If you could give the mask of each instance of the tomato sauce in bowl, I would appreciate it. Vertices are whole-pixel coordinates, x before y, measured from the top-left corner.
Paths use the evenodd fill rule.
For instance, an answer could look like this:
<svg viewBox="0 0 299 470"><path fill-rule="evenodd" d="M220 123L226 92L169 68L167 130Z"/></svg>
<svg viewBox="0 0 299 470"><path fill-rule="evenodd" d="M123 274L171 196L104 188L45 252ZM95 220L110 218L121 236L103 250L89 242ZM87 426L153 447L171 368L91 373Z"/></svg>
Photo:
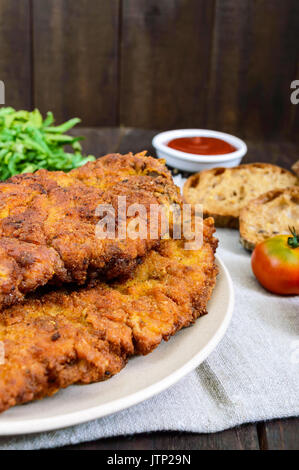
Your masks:
<svg viewBox="0 0 299 470"><path fill-rule="evenodd" d="M192 137L185 137L177 138L170 140L167 144L167 146L173 149L183 152L191 154L202 155L222 155L231 153L236 151L238 149L226 141L221 139L213 137L197 136Z"/></svg>
<svg viewBox="0 0 299 470"><path fill-rule="evenodd" d="M237 137L229 134L218 131L206 129L178 129L161 132L153 137L152 143L159 158L164 158L169 166L183 171L192 172L196 172L217 167L231 167L239 165L247 151L247 147L245 142Z"/></svg>

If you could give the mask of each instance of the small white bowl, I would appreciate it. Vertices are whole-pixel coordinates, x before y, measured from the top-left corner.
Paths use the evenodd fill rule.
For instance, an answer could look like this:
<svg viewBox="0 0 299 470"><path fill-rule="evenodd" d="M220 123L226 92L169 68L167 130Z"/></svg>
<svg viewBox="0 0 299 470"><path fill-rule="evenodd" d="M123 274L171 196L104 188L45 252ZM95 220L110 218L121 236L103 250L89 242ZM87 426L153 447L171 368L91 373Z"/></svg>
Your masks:
<svg viewBox="0 0 299 470"><path fill-rule="evenodd" d="M244 141L232 135L226 133L204 129L180 129L178 130L173 130L160 133L153 138L152 143L159 158L164 158L169 166L185 171L192 172L199 171L216 167L233 167L239 165L243 157L247 152L247 147ZM213 137L221 139L236 147L236 151L228 154L218 155L204 155L192 154L176 150L169 147L167 145L170 140L183 137L198 137Z"/></svg>

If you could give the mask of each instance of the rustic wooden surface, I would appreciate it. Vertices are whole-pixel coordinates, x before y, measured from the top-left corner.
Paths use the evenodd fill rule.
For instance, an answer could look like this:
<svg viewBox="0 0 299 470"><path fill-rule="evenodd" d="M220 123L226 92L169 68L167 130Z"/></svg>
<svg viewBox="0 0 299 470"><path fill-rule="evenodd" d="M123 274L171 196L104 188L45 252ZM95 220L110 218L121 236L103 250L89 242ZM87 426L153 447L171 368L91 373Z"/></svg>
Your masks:
<svg viewBox="0 0 299 470"><path fill-rule="evenodd" d="M131 436L109 438L66 447L63 449L104 450L177 450L210 449L255 450L259 449L270 450L299 449L299 417L290 419L278 420L264 423L248 424L218 433L210 434L203 434L172 432L161 432ZM99 156L111 152L119 152L124 153L130 151L136 152L147 149L151 154L155 154L150 142L157 131L129 128L117 128L85 129L81 128L73 133L86 135L84 146L85 151ZM250 162L261 161L278 164L290 169L291 165L299 158L299 144L284 142L256 142L248 141L248 153L244 161Z"/></svg>
<svg viewBox="0 0 299 470"><path fill-rule="evenodd" d="M205 126L207 88L209 80L210 62L214 15L214 1L198 0L160 2L159 0L128 0L123 2L121 70L121 106L120 111L121 123L138 127L175 128L181 126L183 121L185 127L200 126Z"/></svg>
<svg viewBox="0 0 299 470"><path fill-rule="evenodd" d="M118 26L119 0L104 1L94 0L33 0L33 44L34 104L44 113L50 108L54 111L57 121L61 121L78 114L86 124L99 125L117 125L118 103L118 97L116 91L118 87Z"/></svg>
<svg viewBox="0 0 299 470"><path fill-rule="evenodd" d="M6 103L15 107L29 109L32 105L32 80L31 33L31 21L30 0L25 0L21 2L18 0L0 0L0 79L5 83L5 93Z"/></svg>
<svg viewBox="0 0 299 470"><path fill-rule="evenodd" d="M147 150L149 154L154 154L154 149L151 143L153 137L157 134L158 130L139 129L133 128L122 127L120 128L77 128L72 131L72 135L81 135L86 137L82 144L85 152L99 156L112 152L128 153L129 151L136 152ZM281 141L258 141L246 140L248 151L242 162L247 163L259 161L265 161L271 163L280 165L290 170L293 163L299 159L299 144L293 142Z"/></svg>
<svg viewBox="0 0 299 470"><path fill-rule="evenodd" d="M21 0L0 0L0 80L4 80L7 93L6 104L21 108L38 107L44 112L51 108L59 122L74 116L82 117L82 126L128 126L163 129L189 127L207 127L230 132L252 140L265 139L290 140L299 141L299 107L290 102L291 82L299 77L299 50L298 46L299 0L163 0Z"/></svg>
<svg viewBox="0 0 299 470"><path fill-rule="evenodd" d="M248 138L272 138L279 135L289 139L299 131L299 108L290 103L290 84L296 75L299 58L299 50L296 44L299 24L299 2L295 0L283 2L279 0L261 0L257 1L247 0L237 1L233 0L217 1L216 5L211 77L209 91L207 127L226 130L232 133L239 133Z"/></svg>

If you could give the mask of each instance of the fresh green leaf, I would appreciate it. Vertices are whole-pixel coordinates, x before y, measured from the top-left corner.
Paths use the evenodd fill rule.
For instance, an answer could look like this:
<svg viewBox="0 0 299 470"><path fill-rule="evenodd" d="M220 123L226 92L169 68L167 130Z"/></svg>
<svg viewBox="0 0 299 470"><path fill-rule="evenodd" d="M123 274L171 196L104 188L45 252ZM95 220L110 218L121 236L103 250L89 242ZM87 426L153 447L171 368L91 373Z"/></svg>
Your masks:
<svg viewBox="0 0 299 470"><path fill-rule="evenodd" d="M86 162L95 160L95 157L90 155L86 156L82 155L82 149L79 141L84 137L74 137L64 133L69 130L75 125L79 123L80 119L74 118L58 126L53 126L54 118L52 112L48 112L45 121L37 108L31 112L23 110L17 111L11 107L4 107L0 109L0 180L4 180L18 173L33 172L41 168L45 168L51 170L59 170L68 171L74 168L84 165ZM74 153L66 152L64 149L65 145L72 149Z"/></svg>

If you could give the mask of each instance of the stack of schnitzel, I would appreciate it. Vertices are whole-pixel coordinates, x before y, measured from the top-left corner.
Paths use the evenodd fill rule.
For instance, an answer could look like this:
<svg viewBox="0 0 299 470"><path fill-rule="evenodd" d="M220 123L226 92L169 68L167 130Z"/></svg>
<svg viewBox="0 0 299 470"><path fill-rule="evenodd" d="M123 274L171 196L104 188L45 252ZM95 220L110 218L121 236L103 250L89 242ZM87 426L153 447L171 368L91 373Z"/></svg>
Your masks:
<svg viewBox="0 0 299 470"><path fill-rule="evenodd" d="M213 256L218 242L213 236L214 230L213 219L203 220L203 246L197 250L185 250L184 240L164 239L160 224L157 238L98 239L94 231L100 218L95 211L99 204L111 204L117 213L117 196L126 196L126 204L139 203L144 205L148 216L151 204L158 204L166 208L171 226L172 220L167 209L173 204L182 204L181 196L163 162L143 154L108 155L68 173L41 170L35 173L16 176L0 185L0 339L4 346L4 362L0 367L0 412L12 406L50 395L72 384L105 380L120 371L132 355L149 353L159 344L206 312L206 307L214 286L217 272Z"/></svg>
<svg viewBox="0 0 299 470"><path fill-rule="evenodd" d="M48 283L57 284L74 282L82 285L89 278L99 275L111 278L129 274L150 249L157 245L158 239L144 239L97 239L95 227L100 218L96 215L96 210L99 205L110 204L117 213L118 196L126 197L126 206L136 203L142 204L149 212L150 204L160 204L166 206L176 203L181 204L181 197L173 182L170 174L161 161L141 154L131 155L108 155L68 173L40 170L33 174L18 175L0 184L0 309L23 299L25 294Z"/></svg>

